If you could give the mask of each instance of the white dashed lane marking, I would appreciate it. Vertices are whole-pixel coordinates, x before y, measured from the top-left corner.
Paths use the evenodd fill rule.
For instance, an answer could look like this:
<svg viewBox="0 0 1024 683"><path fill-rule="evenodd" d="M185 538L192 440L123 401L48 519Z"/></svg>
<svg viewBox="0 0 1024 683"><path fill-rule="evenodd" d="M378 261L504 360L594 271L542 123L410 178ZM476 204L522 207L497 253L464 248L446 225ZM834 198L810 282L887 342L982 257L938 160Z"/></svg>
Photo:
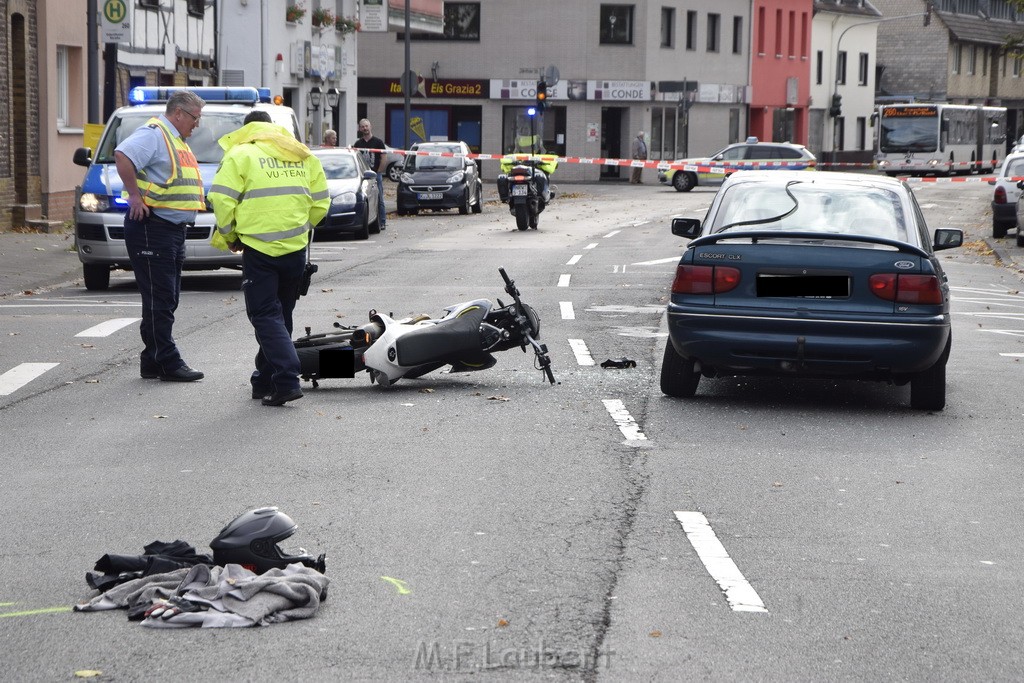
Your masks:
<svg viewBox="0 0 1024 683"><path fill-rule="evenodd" d="M0 375L0 396L10 395L36 378L58 365L58 363L23 363Z"/></svg>
<svg viewBox="0 0 1024 683"><path fill-rule="evenodd" d="M569 259L566 264L567 265L574 265L580 261L582 257L582 255L575 255Z"/></svg>
<svg viewBox="0 0 1024 683"><path fill-rule="evenodd" d="M734 611L767 612L765 605L753 587L748 583L715 534L705 516L699 512L687 511L675 511L675 515L706 569L725 594L728 603Z"/></svg>
<svg viewBox="0 0 1024 683"><path fill-rule="evenodd" d="M125 327L141 320L141 318L119 318L109 320L82 331L75 335L77 337L106 337Z"/></svg>
<svg viewBox="0 0 1024 683"><path fill-rule="evenodd" d="M559 303L562 320L571 320L575 319L575 315L574 308L572 302L564 301Z"/></svg>
<svg viewBox="0 0 1024 683"><path fill-rule="evenodd" d="M578 339L568 339L568 343L576 358L578 365L583 366L593 366L595 363L584 340Z"/></svg>
<svg viewBox="0 0 1024 683"><path fill-rule="evenodd" d="M640 429L638 424L625 407L622 401L617 399L603 399L602 401L610 415L627 441L634 441L647 440L646 436Z"/></svg>
<svg viewBox="0 0 1024 683"><path fill-rule="evenodd" d="M570 282L571 274L560 274L557 285L559 287L568 287Z"/></svg>

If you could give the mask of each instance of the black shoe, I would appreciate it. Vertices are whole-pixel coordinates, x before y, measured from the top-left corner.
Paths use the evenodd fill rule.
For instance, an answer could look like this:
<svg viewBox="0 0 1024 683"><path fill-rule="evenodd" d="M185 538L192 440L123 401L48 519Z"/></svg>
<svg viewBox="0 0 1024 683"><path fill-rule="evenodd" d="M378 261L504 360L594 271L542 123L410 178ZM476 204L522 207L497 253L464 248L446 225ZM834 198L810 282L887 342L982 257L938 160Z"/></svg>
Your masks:
<svg viewBox="0 0 1024 683"><path fill-rule="evenodd" d="M251 397L253 399L262 399L274 393L272 389L265 389L253 387Z"/></svg>
<svg viewBox="0 0 1024 683"><path fill-rule="evenodd" d="M141 378L146 379L157 379L160 375L159 371L153 370L140 370L140 374Z"/></svg>
<svg viewBox="0 0 1024 683"><path fill-rule="evenodd" d="M269 406L281 406L288 402L299 399L303 397L303 392L299 389L295 389L287 392L275 392L262 398L262 405Z"/></svg>
<svg viewBox="0 0 1024 683"><path fill-rule="evenodd" d="M159 376L160 381L189 382L200 380L204 377L204 373L192 369L188 366L184 365L173 371Z"/></svg>

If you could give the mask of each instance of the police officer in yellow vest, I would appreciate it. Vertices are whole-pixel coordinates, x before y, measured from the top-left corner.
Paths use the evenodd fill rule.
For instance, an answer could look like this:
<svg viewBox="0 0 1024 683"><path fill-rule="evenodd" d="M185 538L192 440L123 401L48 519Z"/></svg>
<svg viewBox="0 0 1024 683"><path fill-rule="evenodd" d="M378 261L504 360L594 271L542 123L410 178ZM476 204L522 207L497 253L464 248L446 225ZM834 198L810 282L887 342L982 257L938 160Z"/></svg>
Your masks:
<svg viewBox="0 0 1024 683"><path fill-rule="evenodd" d="M142 321L140 327L144 348L140 355L140 373L142 378L186 382L202 379L203 373L190 368L181 357L172 334L175 312L179 302L186 232L194 223L197 212L205 208L202 183L196 158L185 141L198 126L204 101L192 92L180 89L170 96L163 115L152 118L115 148L115 162L129 205L124 224L125 242L142 300Z"/></svg>
<svg viewBox="0 0 1024 683"><path fill-rule="evenodd" d="M253 398L261 398L264 405L279 406L302 397L299 381L300 364L292 339L292 314L299 295L311 229L326 215L331 200L321 162L284 127L272 123L267 112L255 111L248 114L242 128L221 138L219 143L225 150L225 155L214 178L210 193L218 228L213 242L243 252L243 285L247 314L254 328L259 348L250 380Z"/></svg>

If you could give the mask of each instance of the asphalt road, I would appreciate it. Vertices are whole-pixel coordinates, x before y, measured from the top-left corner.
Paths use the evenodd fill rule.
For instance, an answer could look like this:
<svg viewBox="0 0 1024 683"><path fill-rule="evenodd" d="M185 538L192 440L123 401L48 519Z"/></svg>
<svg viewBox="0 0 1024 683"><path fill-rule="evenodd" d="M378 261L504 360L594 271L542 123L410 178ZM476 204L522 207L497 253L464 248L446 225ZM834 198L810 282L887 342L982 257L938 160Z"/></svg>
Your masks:
<svg viewBox="0 0 1024 683"><path fill-rule="evenodd" d="M361 379L325 381L288 408L268 409L249 399L247 378L255 346L234 273L188 274L175 334L188 362L208 374L200 383L181 385L140 380L136 326L139 302L129 273L100 295L71 282L26 299L0 301L2 371L22 363L56 364L0 399L3 441L0 632L7 680L65 680L79 671L102 671L101 680L466 680L488 674L498 680L1009 680L1020 676L1024 623L1016 594L1024 566L1018 528L1024 299L1011 235L995 253L986 242L988 186L980 183L914 185L930 225L967 228L969 245L941 256L954 290L954 339L945 412L910 411L907 388L871 383L703 380L694 400L681 401L661 396L657 380L665 340L663 310L682 241L668 232L671 215L702 216L714 190L682 194L656 186L565 186L536 231L518 232L505 208L492 202L479 217L443 214L396 218L372 240L318 243L313 253L321 269L296 314L297 328L361 323L371 308L403 317L478 297L506 299L496 268L504 266L539 313L559 384L550 387L519 350L502 353L493 369L459 376L437 373L384 390ZM221 526L246 509L276 504L300 526L285 544L328 554L329 597L314 619L256 629L153 631L126 620L123 612L72 614L69 606L90 595L83 576L103 553L137 554L152 540L184 539L203 551ZM626 356L636 368L602 369L601 360Z"/></svg>

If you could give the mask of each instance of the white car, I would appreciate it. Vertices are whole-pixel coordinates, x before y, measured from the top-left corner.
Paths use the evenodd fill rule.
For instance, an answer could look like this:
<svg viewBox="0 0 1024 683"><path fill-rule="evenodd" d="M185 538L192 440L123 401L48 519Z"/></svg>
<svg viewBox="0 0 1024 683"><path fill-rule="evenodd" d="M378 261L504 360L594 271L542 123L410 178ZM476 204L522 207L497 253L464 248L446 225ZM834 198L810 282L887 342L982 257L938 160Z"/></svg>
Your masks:
<svg viewBox="0 0 1024 683"><path fill-rule="evenodd" d="M994 238L1004 237L1010 229L1017 228L1017 241L1020 246L1024 245L1019 227L1020 223L1019 213L1020 207L1019 199L1021 194L1020 179L1024 177L1024 152L1008 154L996 172L996 178L988 182L995 187L991 204L992 212L992 234Z"/></svg>

